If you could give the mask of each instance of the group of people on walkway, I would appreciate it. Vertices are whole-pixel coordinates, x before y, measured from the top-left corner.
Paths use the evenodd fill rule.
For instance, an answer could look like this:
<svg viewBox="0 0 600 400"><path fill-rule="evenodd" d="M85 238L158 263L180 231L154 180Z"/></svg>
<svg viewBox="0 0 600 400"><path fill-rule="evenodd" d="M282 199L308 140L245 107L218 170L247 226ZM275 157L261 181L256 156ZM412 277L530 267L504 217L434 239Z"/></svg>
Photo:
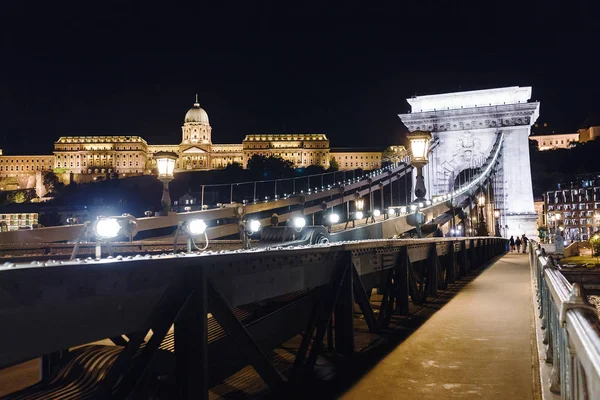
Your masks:
<svg viewBox="0 0 600 400"><path fill-rule="evenodd" d="M527 249L527 245L529 240L525 234L524 233L521 237L517 237L515 241L514 236L511 236L509 240L510 250L511 252L515 252L520 253L521 251L521 245L523 249L522 253L526 253Z"/></svg>

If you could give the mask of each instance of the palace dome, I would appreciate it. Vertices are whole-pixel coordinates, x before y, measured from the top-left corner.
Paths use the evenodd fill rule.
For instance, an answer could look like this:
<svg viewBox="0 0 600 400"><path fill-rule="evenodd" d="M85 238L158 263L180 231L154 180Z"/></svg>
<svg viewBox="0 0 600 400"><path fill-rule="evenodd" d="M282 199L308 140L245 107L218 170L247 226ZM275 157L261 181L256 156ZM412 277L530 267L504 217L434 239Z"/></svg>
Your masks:
<svg viewBox="0 0 600 400"><path fill-rule="evenodd" d="M207 114L205 110L201 107L197 101L192 108L188 110L185 116L184 123L198 123L209 124L209 119Z"/></svg>

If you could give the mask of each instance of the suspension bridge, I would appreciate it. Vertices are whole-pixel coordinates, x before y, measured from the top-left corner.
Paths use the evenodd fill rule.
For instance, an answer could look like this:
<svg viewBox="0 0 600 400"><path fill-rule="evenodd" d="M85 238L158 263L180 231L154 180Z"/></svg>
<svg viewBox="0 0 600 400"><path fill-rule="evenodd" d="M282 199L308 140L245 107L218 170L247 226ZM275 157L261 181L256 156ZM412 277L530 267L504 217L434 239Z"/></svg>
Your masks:
<svg viewBox="0 0 600 400"><path fill-rule="evenodd" d="M231 398L245 396L303 397L307 396L361 398L375 394L387 397L535 398L542 393L543 368L531 368L531 359L539 360L537 347L530 347L537 293L547 338L538 341L555 346L553 363L565 386L549 388L567 398L593 398L598 393L600 341L596 324L581 312L581 287L567 282L554 261L532 245L528 254L506 254L506 235L535 235L531 223L533 208L526 141L529 127L537 117L539 103L528 102L531 88L506 88L411 98L412 113L400 116L411 130L428 130L434 133L424 174L429 197L414 199L412 165L403 162L318 186L288 189L284 183L263 201L254 191L251 198L218 205L207 204L200 210L147 218L114 217L115 229L123 234L111 241L93 240L94 226L83 224L0 233L0 251L5 260L0 270L0 385L26 367L40 372L31 385L1 392L7 399L66 398ZM440 309L404 342L398 342L368 374L357 360L379 359L377 348L436 307ZM565 365L565 349L576 348L578 355ZM204 239L189 240L196 228ZM525 167L516 177L513 169Z"/></svg>

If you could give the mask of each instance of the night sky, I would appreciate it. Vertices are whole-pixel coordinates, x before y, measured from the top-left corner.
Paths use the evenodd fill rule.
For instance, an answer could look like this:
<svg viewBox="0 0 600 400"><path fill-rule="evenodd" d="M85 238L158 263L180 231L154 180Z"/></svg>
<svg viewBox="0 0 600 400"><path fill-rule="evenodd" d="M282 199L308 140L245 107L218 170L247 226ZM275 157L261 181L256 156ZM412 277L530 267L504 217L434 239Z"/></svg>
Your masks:
<svg viewBox="0 0 600 400"><path fill-rule="evenodd" d="M548 2L533 2L509 9L504 2L491 9L474 9L457 1L398 2L397 9L349 1L340 9L324 1L309 5L305 2L274 6L266 3L213 1L218 5L207 6L199 2L183 5L170 1L73 3L31 2L5 0L0 8L0 146L6 154L51 154L56 138L69 135L142 135L150 144L180 143L183 118L197 91L202 107L207 110L213 130L213 143L240 143L247 133L311 132L327 134L333 146L384 146L402 141L405 129L396 114L409 111L405 98L409 96L517 85L534 87L533 98L542 102L540 122L547 122L558 131L575 131L590 113L600 111L600 63L598 33L566 31L597 26L592 12L584 7L563 9Z"/></svg>

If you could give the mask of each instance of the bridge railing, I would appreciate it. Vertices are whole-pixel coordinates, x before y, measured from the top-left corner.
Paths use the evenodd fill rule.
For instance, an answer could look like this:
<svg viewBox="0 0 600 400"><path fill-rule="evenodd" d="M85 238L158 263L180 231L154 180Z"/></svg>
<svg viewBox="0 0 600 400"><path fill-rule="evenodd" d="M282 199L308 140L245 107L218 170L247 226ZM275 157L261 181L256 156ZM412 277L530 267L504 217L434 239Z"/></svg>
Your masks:
<svg viewBox="0 0 600 400"><path fill-rule="evenodd" d="M545 347L545 361L552 365L551 375L541 378L548 380L551 391L560 395L562 399L600 399L600 324L595 307L588 303L581 283L570 283L561 272L561 265L551 256L547 256L542 248L532 243L529 250L530 264L534 270L537 287L538 306Z"/></svg>
<svg viewBox="0 0 600 400"><path fill-rule="evenodd" d="M153 359L160 351L173 326L175 339L173 347L177 385L190 381L188 398L206 398L209 382L219 370L216 365L231 364L243 354L243 360L232 373L250 363L271 390L279 390L284 383L309 378L327 339L327 348L350 357L354 351L354 316L357 303L371 334L385 332L393 315L410 315L409 299L418 306L435 297L460 278L478 269L490 260L506 251L506 239L493 237L403 240L365 240L322 245L220 252L204 252L57 262L40 262L0 265L0 325L6 329L0 329L0 368L43 356L48 369L60 359L63 350L108 338L120 347L120 354L97 389L110 393L116 384L129 393L143 387L143 380L149 377ZM296 356L291 376L283 377L266 355L302 331L306 331ZM248 325L234 309L267 301L296 293L306 294L282 308ZM226 335L209 338L208 319L215 319ZM380 309L372 306L369 297L374 288L379 288L383 298Z"/></svg>
<svg viewBox="0 0 600 400"><path fill-rule="evenodd" d="M320 188L301 193L290 193L286 196L243 203L226 204L218 208L178 213L171 213L166 216L149 217L137 219L138 232L176 226L181 222L196 218L202 218L209 226L207 233L209 238L225 237L240 232L237 223L232 223L227 220L237 219L244 215L248 215L276 209L296 207L296 211L280 215L280 221L285 221L294 215L303 214L308 215L322 210L320 205L312 205L324 200L335 205L341 202L329 200L342 196L342 203L355 198L356 194L363 196L371 191L378 190L404 177L412 167L403 163L397 163L368 173L363 176L338 182L335 186ZM64 226L4 232L0 232L0 243L41 243L76 240L84 228L83 224ZM213 225L209 221L226 220L226 223ZM305 204L312 206L304 208ZM263 222L268 223L267 218Z"/></svg>

